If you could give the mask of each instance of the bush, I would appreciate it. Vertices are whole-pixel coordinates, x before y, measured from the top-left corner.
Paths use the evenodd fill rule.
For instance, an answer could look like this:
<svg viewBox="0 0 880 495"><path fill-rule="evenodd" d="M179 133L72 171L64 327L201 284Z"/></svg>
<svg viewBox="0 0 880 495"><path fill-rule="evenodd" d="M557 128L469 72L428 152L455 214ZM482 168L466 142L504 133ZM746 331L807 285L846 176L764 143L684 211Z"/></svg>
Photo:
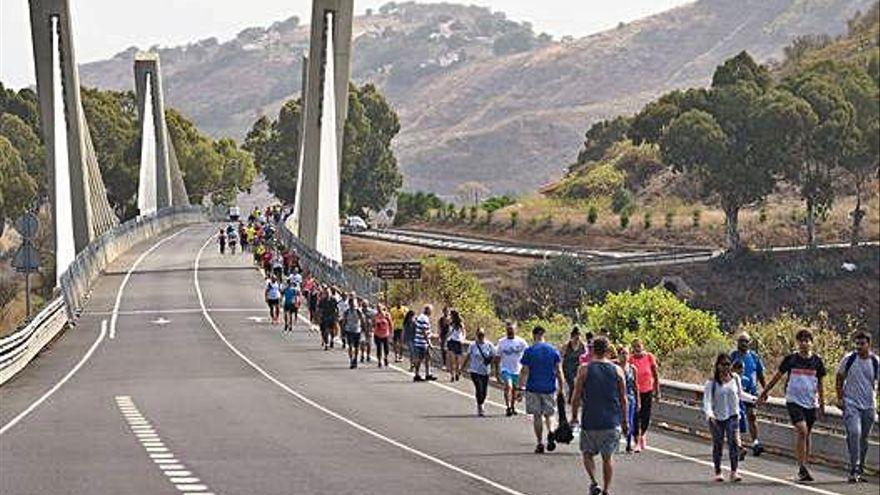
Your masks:
<svg viewBox="0 0 880 495"><path fill-rule="evenodd" d="M511 230L515 230L517 226L519 217L519 212L517 211L512 211L510 215L510 226Z"/></svg>
<svg viewBox="0 0 880 495"><path fill-rule="evenodd" d="M520 330L519 335L523 337L530 336L532 329L536 326L541 326L546 330L545 339L549 342L556 345L560 345L567 341L573 324L572 320L566 316L558 313L546 318L540 318L536 317L520 322L519 327Z"/></svg>
<svg viewBox="0 0 880 495"><path fill-rule="evenodd" d="M594 163L589 166L585 172L565 178L555 195L569 199L584 199L597 197L608 196L625 187L626 179L626 174L618 169L611 163Z"/></svg>
<svg viewBox="0 0 880 495"><path fill-rule="evenodd" d="M17 282L14 275L5 273L0 273L0 320L5 319L11 308L11 304L16 298L19 291Z"/></svg>
<svg viewBox="0 0 880 495"><path fill-rule="evenodd" d="M459 211L458 218L459 216L460 221L464 221L467 217L467 211L466 207L462 206Z"/></svg>
<svg viewBox="0 0 880 495"><path fill-rule="evenodd" d="M612 199L611 208L614 213L618 214L626 212L630 214L635 207L635 200L633 195L629 190L621 188L619 189L613 194Z"/></svg>
<svg viewBox="0 0 880 495"><path fill-rule="evenodd" d="M764 224L766 223L768 218L768 214L767 209L765 205L762 205L759 210L759 213L758 220L760 224Z"/></svg>
<svg viewBox="0 0 880 495"><path fill-rule="evenodd" d="M644 215L643 222L643 226L645 230L650 230L652 226L652 216L650 212L645 212Z"/></svg>
<svg viewBox="0 0 880 495"><path fill-rule="evenodd" d="M597 206L591 205L588 210L587 217L587 221L589 225L595 225L598 219L598 211L596 207Z"/></svg>
<svg viewBox="0 0 880 495"><path fill-rule="evenodd" d="M697 345L705 345L724 338L716 315L700 310L691 308L685 303L663 288L643 288L636 292L625 291L618 293L609 293L602 304L589 305L585 308L589 329L597 334L606 334L613 342L629 344L634 338L641 338L648 348L663 358L675 350Z"/></svg>
<svg viewBox="0 0 880 495"><path fill-rule="evenodd" d="M562 313L571 316L575 314L585 294L595 293L595 287L589 284L589 274L587 264L581 259L568 256L559 256L537 263L529 268L525 277L525 286L527 293L527 297L535 307L539 316L544 317L556 313Z"/></svg>
<svg viewBox="0 0 880 495"><path fill-rule="evenodd" d="M491 213L507 206L514 204L514 199L508 196L504 195L505 196L493 196L487 199L482 202L481 207L484 210L488 213Z"/></svg>
<svg viewBox="0 0 880 495"><path fill-rule="evenodd" d="M629 213L627 212L621 212L620 217L620 226L621 230L624 230L628 228L630 221Z"/></svg>
<svg viewBox="0 0 880 495"><path fill-rule="evenodd" d="M699 228L700 224L701 212L701 210L697 208L693 210L692 215L692 225L694 229Z"/></svg>
<svg viewBox="0 0 880 495"><path fill-rule="evenodd" d="M476 221L477 217L478 211L476 206L471 206L469 209L469 223L473 224Z"/></svg>
<svg viewBox="0 0 880 495"><path fill-rule="evenodd" d="M665 221L664 225L667 230L671 230L673 228L674 222L674 213L670 211L666 213L665 217Z"/></svg>

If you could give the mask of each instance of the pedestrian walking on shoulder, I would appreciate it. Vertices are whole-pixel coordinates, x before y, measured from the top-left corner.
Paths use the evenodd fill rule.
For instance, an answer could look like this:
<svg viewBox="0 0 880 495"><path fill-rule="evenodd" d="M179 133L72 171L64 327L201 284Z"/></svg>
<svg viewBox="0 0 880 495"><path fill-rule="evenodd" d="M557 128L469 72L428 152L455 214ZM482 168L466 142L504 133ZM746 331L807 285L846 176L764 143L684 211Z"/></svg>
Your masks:
<svg viewBox="0 0 880 495"><path fill-rule="evenodd" d="M543 428L546 424L547 434L546 450L552 452L556 447L551 421L555 414L556 396L563 393L564 382L560 355L557 349L544 341L545 329L539 325L532 329L533 344L525 350L521 359L521 381L525 382L526 413L533 415L533 428L537 442L534 453L541 454L545 452L545 446L543 440Z"/></svg>
<svg viewBox="0 0 880 495"><path fill-rule="evenodd" d="M447 359L448 368L450 375L450 381L459 381L461 373L460 365L463 353L463 342L466 332L460 313L456 310L451 310L449 320L449 326L446 339Z"/></svg>
<svg viewBox="0 0 880 495"><path fill-rule="evenodd" d="M334 347L334 342L335 330L338 325L338 305L333 293L333 289L327 288L321 291L319 303L317 305L318 318L320 322L320 327L323 349L326 351Z"/></svg>
<svg viewBox="0 0 880 495"><path fill-rule="evenodd" d="M467 370L475 387L475 398L477 405L477 415L482 418L485 414L484 405L487 395L490 370L496 355L496 350L494 346L485 339L485 332L481 327L476 331L475 338L476 340L470 345L461 365L461 371Z"/></svg>
<svg viewBox="0 0 880 495"><path fill-rule="evenodd" d="M410 360L410 371L415 371L415 359L413 346L413 342L415 337L416 329L415 321L416 317L415 311L411 310L408 310L403 319L403 342Z"/></svg>
<svg viewBox="0 0 880 495"><path fill-rule="evenodd" d="M518 400L518 392L520 388L520 382L521 358L529 344L523 339L516 335L516 324L509 321L506 325L506 335L498 340L496 347L498 355L496 359L500 373L495 376L503 386L506 409L506 416L512 416L517 414L515 406Z"/></svg>
<svg viewBox="0 0 880 495"><path fill-rule="evenodd" d="M750 348L751 342L750 336L746 333L742 333L737 338L737 348L730 353L731 362L735 365L739 361L743 367L741 378L743 390L747 393L757 397L758 393L757 385L760 384L762 388L766 388L766 382L763 362L758 354ZM745 402L745 418L740 418L741 422L746 421L752 440L752 454L757 457L763 452L763 446L759 439L757 418L755 412L754 402Z"/></svg>
<svg viewBox="0 0 880 495"><path fill-rule="evenodd" d="M660 386L658 364L654 355L644 349L644 345L640 339L633 339L632 344L632 354L629 361L636 367L636 381L640 399L640 407L638 413L638 420L634 426L636 444L633 451L640 452L647 447L647 430L650 424L653 399L660 399Z"/></svg>
<svg viewBox="0 0 880 495"><path fill-rule="evenodd" d="M438 336L441 353L441 362L444 367L448 366L447 355L447 349L446 345L449 333L450 325L451 323L450 308L446 307L443 307L442 312L437 325L439 332ZM453 369L447 367L451 374Z"/></svg>
<svg viewBox="0 0 880 495"><path fill-rule="evenodd" d="M227 238L224 229L221 228L218 235L219 251L221 255L225 254Z"/></svg>
<svg viewBox="0 0 880 495"><path fill-rule="evenodd" d="M640 397L637 386L636 379L637 370L629 361L630 352L627 346L620 346L617 351L617 363L623 371L626 385L627 409L627 420L630 425L635 425L638 417L638 412L640 408ZM630 428L626 436L626 453L632 453L634 440L634 428Z"/></svg>
<svg viewBox="0 0 880 495"><path fill-rule="evenodd" d="M377 314L376 310L372 308L366 300L361 300L360 303L361 310L363 317L363 328L362 337L360 341L360 362L371 362L371 348L374 335L375 319Z"/></svg>
<svg viewBox="0 0 880 495"><path fill-rule="evenodd" d="M392 340L395 356L395 362L400 362L403 360L404 340L404 323L406 316L410 311L406 306L402 305L398 300L394 307L391 308L390 313L393 331Z"/></svg>
<svg viewBox="0 0 880 495"><path fill-rule="evenodd" d="M386 368L389 364L389 341L392 331L392 325L391 316L383 304L379 303L374 321L374 340L378 365L381 369L383 362Z"/></svg>
<svg viewBox="0 0 880 495"><path fill-rule="evenodd" d="M567 389L566 388L568 403L570 404L578 368L580 364L579 360L586 350L585 344L581 341L581 333L579 328L576 326L571 329L569 341L561 348L563 373Z"/></svg>
<svg viewBox="0 0 880 495"><path fill-rule="evenodd" d="M265 300L269 309L270 320L272 324L276 324L280 322L280 309L281 289L280 284L274 276L269 275L266 281L266 284L264 292Z"/></svg>
<svg viewBox="0 0 880 495"><path fill-rule="evenodd" d="M430 362L429 349L431 345L430 341L432 337L430 317L432 313L432 305L426 305L420 315L416 317L414 322L415 332L412 345L413 349L414 381L433 381L437 378L430 374ZM423 362L425 366L425 375L424 379L419 375L420 367Z"/></svg>
<svg viewBox="0 0 880 495"><path fill-rule="evenodd" d="M849 483L868 481L864 478L864 469L871 431L877 419L877 405L876 401L878 378L880 378L880 358L871 351L871 334L861 331L854 336L855 350L846 354L839 364L836 376L837 405L843 411L850 465Z"/></svg>
<svg viewBox="0 0 880 495"><path fill-rule="evenodd" d="M739 458L739 419L740 403L744 397L740 377L731 371L731 360L728 354L723 353L718 355L715 361L713 378L705 383L703 398L703 410L709 425L712 437L713 447L712 455L714 468L714 481L719 482L723 481L721 465L724 443L726 437L730 459L730 482L741 482L741 476L737 473Z"/></svg>
<svg viewBox="0 0 880 495"><path fill-rule="evenodd" d="M360 342L365 324L364 319L364 315L359 305L354 294L350 294L342 316L342 324L344 339L348 347L348 353L350 369L356 369L358 362L358 354L360 350Z"/></svg>
<svg viewBox="0 0 880 495"><path fill-rule="evenodd" d="M787 375L787 385L785 391L786 406L795 431L795 451L798 463L797 479L801 482L810 482L814 480L808 468L810 452L811 432L815 421L824 417L824 388L822 380L826 374L825 362L812 351L813 335L809 329L802 329L796 335L798 350L784 358L777 371L761 394L757 404L759 406L767 400L769 393L781 378Z"/></svg>
<svg viewBox="0 0 880 495"><path fill-rule="evenodd" d="M282 293L283 300L284 322L284 328L282 332L292 332L297 319L300 303L300 286L288 282Z"/></svg>
<svg viewBox="0 0 880 495"><path fill-rule="evenodd" d="M621 436L628 433L626 385L623 370L609 359L610 344L606 337L600 336L594 339L591 359L590 363L579 368L571 405L572 418L578 418L578 413L583 403L583 410L580 416L580 448L583 458L583 464L590 480L589 495L610 495L613 476L613 455L618 450ZM597 454L602 457L603 489L599 487L594 459Z"/></svg>

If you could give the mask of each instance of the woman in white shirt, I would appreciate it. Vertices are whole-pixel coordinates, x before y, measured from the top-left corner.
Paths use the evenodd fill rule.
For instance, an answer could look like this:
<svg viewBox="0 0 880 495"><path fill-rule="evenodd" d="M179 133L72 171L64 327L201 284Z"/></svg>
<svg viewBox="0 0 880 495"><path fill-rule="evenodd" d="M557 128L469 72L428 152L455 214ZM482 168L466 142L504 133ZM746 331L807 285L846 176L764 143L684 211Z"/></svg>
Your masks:
<svg viewBox="0 0 880 495"><path fill-rule="evenodd" d="M450 381L456 381L460 379L460 369L461 357L463 353L463 342L466 332L460 314L457 310L452 310L450 314L450 324L446 344L448 350Z"/></svg>
<svg viewBox="0 0 880 495"><path fill-rule="evenodd" d="M740 377L731 371L732 362L727 354L723 353L717 356L715 363L713 379L708 381L705 386L703 400L703 410L709 423L713 442L714 480L720 482L724 480L721 469L721 462L725 437L727 437L731 469L730 476L730 482L741 482L741 476L737 473L739 458L739 404L744 398Z"/></svg>

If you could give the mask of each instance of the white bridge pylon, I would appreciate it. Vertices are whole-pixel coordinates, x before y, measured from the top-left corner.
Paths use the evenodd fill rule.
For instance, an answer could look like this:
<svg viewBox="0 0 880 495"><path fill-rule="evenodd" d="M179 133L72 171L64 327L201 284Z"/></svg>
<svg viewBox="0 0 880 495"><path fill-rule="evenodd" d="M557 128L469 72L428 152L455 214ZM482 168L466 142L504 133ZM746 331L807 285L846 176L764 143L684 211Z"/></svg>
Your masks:
<svg viewBox="0 0 880 495"><path fill-rule="evenodd" d="M145 82L146 88L146 110L143 114L141 130L141 159L139 173L139 182L137 202L140 216L150 215L157 211L157 185L156 181L157 167L157 153L155 137L155 126L153 114L153 100L151 88L151 75L147 73Z"/></svg>
<svg viewBox="0 0 880 495"><path fill-rule="evenodd" d="M297 197L290 225L305 245L314 249L326 257L337 262L343 261L339 228L339 194L344 126L347 117L353 5L353 0L313 0L311 36L307 75L305 79L303 101L302 150L298 173Z"/></svg>

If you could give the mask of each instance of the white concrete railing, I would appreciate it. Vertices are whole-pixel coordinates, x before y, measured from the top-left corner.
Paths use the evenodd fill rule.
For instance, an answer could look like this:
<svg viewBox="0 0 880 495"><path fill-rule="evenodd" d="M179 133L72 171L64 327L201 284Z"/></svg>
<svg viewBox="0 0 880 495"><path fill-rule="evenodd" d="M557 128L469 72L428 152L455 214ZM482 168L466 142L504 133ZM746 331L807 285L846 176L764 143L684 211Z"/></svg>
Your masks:
<svg viewBox="0 0 880 495"><path fill-rule="evenodd" d="M0 386L4 383L27 365L68 323L68 319L63 299L58 296L45 307L24 327L9 336L0 339Z"/></svg>
<svg viewBox="0 0 880 495"><path fill-rule="evenodd" d="M196 206L168 208L147 217L133 219L115 227L102 235L76 256L74 261L61 277L60 296L55 298L23 328L0 340L0 386L22 369L72 321L76 318L89 298L92 285L99 275L120 255L139 243L175 226L206 221L205 209Z"/></svg>

